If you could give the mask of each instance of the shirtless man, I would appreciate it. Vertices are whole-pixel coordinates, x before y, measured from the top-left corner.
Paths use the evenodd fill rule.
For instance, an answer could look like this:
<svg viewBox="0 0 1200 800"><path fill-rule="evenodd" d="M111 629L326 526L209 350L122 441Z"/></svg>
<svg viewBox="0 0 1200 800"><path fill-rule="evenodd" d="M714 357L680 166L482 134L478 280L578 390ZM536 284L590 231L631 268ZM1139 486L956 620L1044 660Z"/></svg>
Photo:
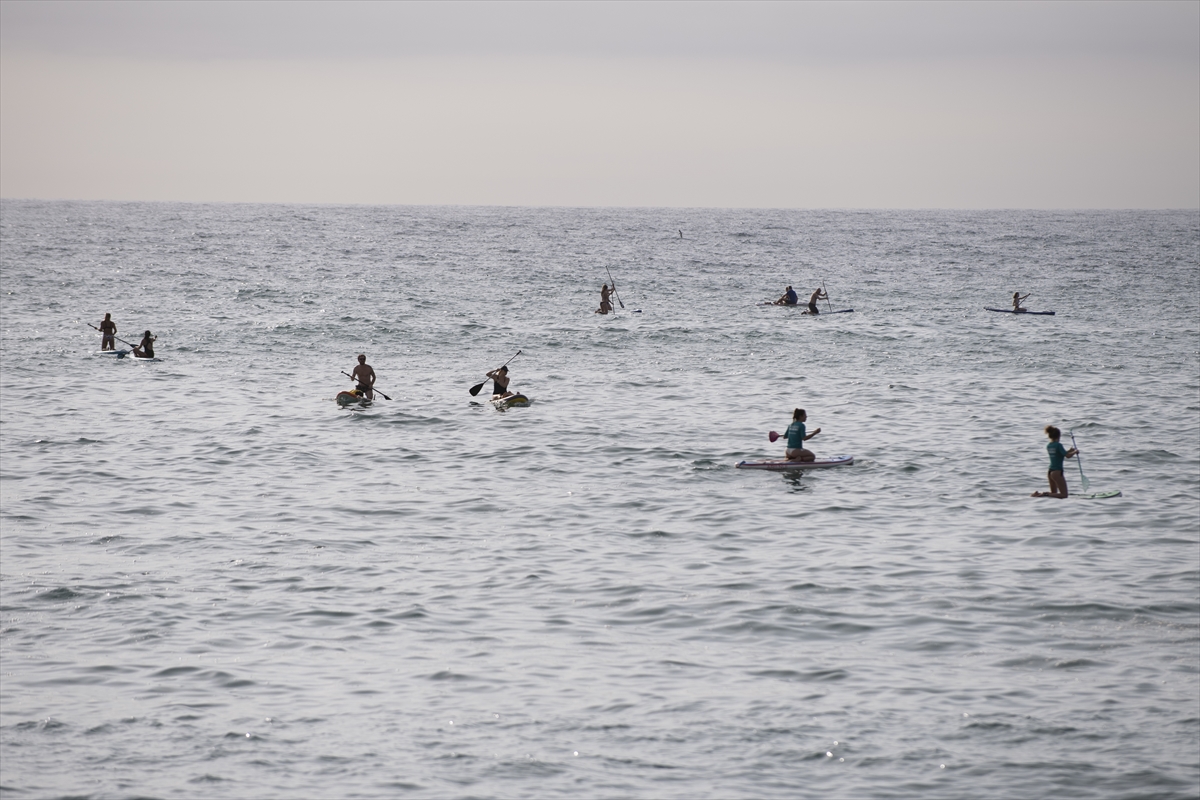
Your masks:
<svg viewBox="0 0 1200 800"><path fill-rule="evenodd" d="M1013 299L1013 311L1020 313L1027 312L1027 309L1021 307L1021 303L1032 295L1028 294L1021 296L1019 292L1014 292Z"/></svg>
<svg viewBox="0 0 1200 800"><path fill-rule="evenodd" d="M812 294L809 301L807 314L815 315L820 313L816 302L820 299L828 299L828 296L822 288L817 288Z"/></svg>
<svg viewBox="0 0 1200 800"><path fill-rule="evenodd" d="M106 313L104 319L100 324L99 329L102 334L101 351L115 350L115 334L117 331L117 327L111 319L111 313Z"/></svg>
<svg viewBox="0 0 1200 800"><path fill-rule="evenodd" d="M351 377L357 382L356 389L365 394L368 400L373 400L374 395L373 388L376 378L375 372L371 366L367 365L364 353L357 356L358 364L352 371Z"/></svg>
<svg viewBox="0 0 1200 800"><path fill-rule="evenodd" d="M611 291L607 284L602 284L600 308L594 313L603 314L607 314L613 311L610 297L611 295Z"/></svg>

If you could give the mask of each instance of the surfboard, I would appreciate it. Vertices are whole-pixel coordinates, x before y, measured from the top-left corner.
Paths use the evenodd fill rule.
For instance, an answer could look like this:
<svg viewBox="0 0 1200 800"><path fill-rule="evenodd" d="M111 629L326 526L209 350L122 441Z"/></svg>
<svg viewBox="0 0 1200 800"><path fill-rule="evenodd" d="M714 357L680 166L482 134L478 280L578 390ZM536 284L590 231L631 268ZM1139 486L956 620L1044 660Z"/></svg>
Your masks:
<svg viewBox="0 0 1200 800"><path fill-rule="evenodd" d="M811 462L787 461L765 461L753 462L744 460L737 463L734 468L741 469L752 469L778 471L784 471L814 469L833 467L853 464L853 455L838 455L817 459Z"/></svg>
<svg viewBox="0 0 1200 800"><path fill-rule="evenodd" d="M985 307L985 310L991 311L991 312L1015 314L1023 316L1028 315L1055 315L1055 311L1015 311L1011 309L1001 309Z"/></svg>
<svg viewBox="0 0 1200 800"><path fill-rule="evenodd" d="M1108 491L1086 494L1082 494L1070 495L1070 497L1075 497L1079 499L1103 499L1122 496L1121 490L1110 490Z"/></svg>

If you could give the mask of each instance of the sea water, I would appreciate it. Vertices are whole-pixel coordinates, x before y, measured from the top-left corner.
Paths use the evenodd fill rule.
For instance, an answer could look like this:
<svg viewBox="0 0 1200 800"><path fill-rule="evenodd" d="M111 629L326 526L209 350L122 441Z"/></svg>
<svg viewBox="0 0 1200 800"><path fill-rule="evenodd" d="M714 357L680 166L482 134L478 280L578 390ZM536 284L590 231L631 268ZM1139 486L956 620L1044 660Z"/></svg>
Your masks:
<svg viewBox="0 0 1200 800"><path fill-rule="evenodd" d="M1197 212L921 212L198 205L4 201L0 218L0 795L13 798L546 797L1196 798L1200 783L1200 216ZM1046 424L1074 432L1091 491L1122 490L1114 500L1030 499L1047 485ZM854 465L799 475L735 470L738 460L782 457L781 431L802 406L817 456L853 454ZM108 311L129 341L157 335L158 362L101 356L96 326ZM499 411L467 389L519 351L509 374L531 407ZM377 372L382 397L367 409L340 409L333 400L361 352ZM791 284L803 296L827 287L820 317L766 304ZM1016 290L1056 316L1000 315ZM617 313L593 314L612 274ZM1069 460L1065 479L1081 494L1080 462Z"/></svg>

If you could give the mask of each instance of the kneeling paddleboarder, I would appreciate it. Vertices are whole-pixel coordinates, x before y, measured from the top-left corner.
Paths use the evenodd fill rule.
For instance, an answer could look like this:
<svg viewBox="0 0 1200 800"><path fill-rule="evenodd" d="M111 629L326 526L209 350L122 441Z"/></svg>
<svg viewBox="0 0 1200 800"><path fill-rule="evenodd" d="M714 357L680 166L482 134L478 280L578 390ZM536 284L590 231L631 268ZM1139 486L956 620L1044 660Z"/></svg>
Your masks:
<svg viewBox="0 0 1200 800"><path fill-rule="evenodd" d="M807 418L805 409L795 408L793 415L793 421L786 430L787 444L785 453L787 461L813 462L816 454L804 448L804 442L821 432L820 428L815 429L811 434L806 434L805 422Z"/></svg>
<svg viewBox="0 0 1200 800"><path fill-rule="evenodd" d="M508 376L508 366L503 366L495 370L486 373L486 377L493 379L493 399L500 399L512 395L512 392L508 390L510 379Z"/></svg>

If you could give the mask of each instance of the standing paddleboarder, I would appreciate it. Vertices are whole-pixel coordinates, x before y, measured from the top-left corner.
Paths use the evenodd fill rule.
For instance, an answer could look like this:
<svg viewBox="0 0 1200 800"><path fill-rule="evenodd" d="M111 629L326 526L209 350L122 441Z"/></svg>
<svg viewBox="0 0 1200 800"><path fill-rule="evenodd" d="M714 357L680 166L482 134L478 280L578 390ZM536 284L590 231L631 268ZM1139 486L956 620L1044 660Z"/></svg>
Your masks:
<svg viewBox="0 0 1200 800"><path fill-rule="evenodd" d="M376 374L372 367L367 364L365 354L357 355L358 365L354 367L351 374L351 378L357 382L356 389L365 394L368 400L374 400L374 392L373 388L376 380Z"/></svg>
<svg viewBox="0 0 1200 800"><path fill-rule="evenodd" d="M1051 441L1046 446L1050 461L1049 469L1047 475L1050 488L1049 492L1035 491L1030 497L1052 497L1063 499L1068 498L1068 489L1063 470L1063 458L1073 458L1078 452L1077 448L1066 449L1059 441L1061 433L1056 426L1046 426L1044 430Z"/></svg>
<svg viewBox="0 0 1200 800"><path fill-rule="evenodd" d="M102 334L101 351L115 350L115 335L117 331L117 327L111 319L111 314L107 312L98 329Z"/></svg>
<svg viewBox="0 0 1200 800"><path fill-rule="evenodd" d="M812 294L808 303L808 309L806 313L813 315L816 315L820 313L816 302L820 299L828 299L828 295L824 292L823 288L817 288Z"/></svg>

